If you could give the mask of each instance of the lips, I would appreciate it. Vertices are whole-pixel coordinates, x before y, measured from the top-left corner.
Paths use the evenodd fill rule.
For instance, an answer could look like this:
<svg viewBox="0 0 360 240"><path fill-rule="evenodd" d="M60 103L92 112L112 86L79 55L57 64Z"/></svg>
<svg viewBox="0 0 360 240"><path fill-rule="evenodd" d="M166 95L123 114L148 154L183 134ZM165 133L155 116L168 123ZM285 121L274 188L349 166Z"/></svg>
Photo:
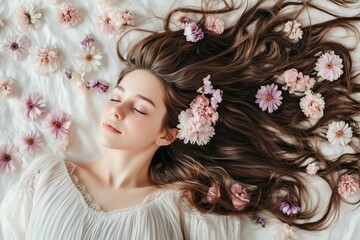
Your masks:
<svg viewBox="0 0 360 240"><path fill-rule="evenodd" d="M120 133L121 134L122 132L116 128L113 124L109 123L103 123L103 127L109 131L116 133Z"/></svg>

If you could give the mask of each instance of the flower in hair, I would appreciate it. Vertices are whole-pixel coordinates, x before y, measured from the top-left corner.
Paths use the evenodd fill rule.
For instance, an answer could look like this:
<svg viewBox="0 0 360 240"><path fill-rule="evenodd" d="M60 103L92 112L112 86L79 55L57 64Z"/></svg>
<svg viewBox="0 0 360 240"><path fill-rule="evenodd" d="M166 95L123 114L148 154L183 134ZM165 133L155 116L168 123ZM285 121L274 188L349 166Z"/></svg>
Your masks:
<svg viewBox="0 0 360 240"><path fill-rule="evenodd" d="M75 7L70 3L64 3L61 9L58 11L57 16L57 20L61 27L68 28L72 27L76 25L77 25L81 18L81 12Z"/></svg>
<svg viewBox="0 0 360 240"><path fill-rule="evenodd" d="M15 91L12 85L14 84L14 80L12 78L8 77L0 77L0 98L6 98L10 97L14 95Z"/></svg>
<svg viewBox="0 0 360 240"><path fill-rule="evenodd" d="M213 183L211 187L208 190L207 201L210 203L214 203L219 197L220 199L220 187L218 183Z"/></svg>
<svg viewBox="0 0 360 240"><path fill-rule="evenodd" d="M244 209L249 202L250 202L250 198L245 188L244 188L238 183L234 183L231 188L232 195L231 197L233 205L235 209L240 210Z"/></svg>
<svg viewBox="0 0 360 240"><path fill-rule="evenodd" d="M223 33L224 32L225 24L223 20L223 19L218 16L209 15L211 16L207 16L205 20L205 29L217 35L219 35Z"/></svg>
<svg viewBox="0 0 360 240"><path fill-rule="evenodd" d="M286 85L285 90L289 90L289 93L300 92L305 92L309 90L314 86L315 82L315 80L307 75L303 75L303 73L302 72L298 72L296 69L292 68L292 69L287 70L283 73L282 77L284 78Z"/></svg>
<svg viewBox="0 0 360 240"><path fill-rule="evenodd" d="M288 37L293 40L297 41L300 39L302 39L303 32L301 28L301 23L296 20L291 20L293 21L288 21L284 24L284 28L283 31L287 33L288 33Z"/></svg>
<svg viewBox="0 0 360 240"><path fill-rule="evenodd" d="M204 145L208 143L215 133L214 126L218 119L218 114L217 109L218 103L222 102L222 92L217 89L213 89L211 82L209 84L210 75L203 79L203 86L196 91L200 93L190 104L190 108L187 109L181 112L178 117L180 123L176 126L179 130L178 136L177 136L180 140L184 140L185 145L189 142L192 144ZM204 95L212 95L210 100Z"/></svg>
<svg viewBox="0 0 360 240"><path fill-rule="evenodd" d="M280 205L280 211L281 211L285 214L289 216L291 215L295 215L301 212L301 207L296 204L291 203L288 201L282 201Z"/></svg>
<svg viewBox="0 0 360 240"><path fill-rule="evenodd" d="M320 168L320 167L315 164L315 163L312 163L308 164L306 168L306 172L310 175L315 175Z"/></svg>
<svg viewBox="0 0 360 240"><path fill-rule="evenodd" d="M317 75L323 78L324 79L331 81L337 80L343 73L342 67L343 68L342 62L343 60L337 55L332 51L323 54L319 57L315 65L315 66L314 70L318 72Z"/></svg>
<svg viewBox="0 0 360 240"><path fill-rule="evenodd" d="M340 145L344 146L348 144L351 140L352 136L352 132L353 133L351 128L348 124L343 121L335 121L330 123L329 122L328 129L326 136L329 142L335 145Z"/></svg>
<svg viewBox="0 0 360 240"><path fill-rule="evenodd" d="M340 177L340 181L338 183L338 192L342 197L347 198L352 195L359 191L360 187L359 185L359 181L352 176L347 174L345 174Z"/></svg>
<svg viewBox="0 0 360 240"><path fill-rule="evenodd" d="M314 93L310 91L308 91L305 96L300 99L300 107L304 113L306 117L317 119L321 118L323 115L323 111L325 106L325 102L323 97L322 97L320 93Z"/></svg>
<svg viewBox="0 0 360 240"><path fill-rule="evenodd" d="M281 100L283 99L281 90L277 90L278 86L274 84L269 85L261 86L256 95L256 99L255 103L258 103L260 108L261 108L263 112L267 110L270 114L271 113L279 108L278 107L282 104Z"/></svg>
<svg viewBox="0 0 360 240"><path fill-rule="evenodd" d="M204 33L202 29L195 24L197 23L192 22L190 23L186 23L184 29L184 34L186 37L186 41L195 42L196 42L203 39L204 37Z"/></svg>
<svg viewBox="0 0 360 240"><path fill-rule="evenodd" d="M38 28L42 25L40 19L42 15L36 7L32 3L28 3L23 6L17 9L13 18L13 21L19 30L19 31L24 32L34 28Z"/></svg>
<svg viewBox="0 0 360 240"><path fill-rule="evenodd" d="M266 219L262 217L254 217L253 220L254 223L259 224L263 227L265 227L266 223Z"/></svg>

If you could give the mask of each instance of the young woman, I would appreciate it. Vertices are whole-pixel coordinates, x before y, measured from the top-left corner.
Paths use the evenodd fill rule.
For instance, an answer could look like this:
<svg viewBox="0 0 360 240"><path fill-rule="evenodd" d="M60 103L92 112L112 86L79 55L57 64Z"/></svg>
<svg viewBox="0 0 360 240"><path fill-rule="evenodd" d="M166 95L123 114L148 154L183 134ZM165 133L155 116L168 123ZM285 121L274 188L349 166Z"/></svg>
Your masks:
<svg viewBox="0 0 360 240"><path fill-rule="evenodd" d="M327 22L303 26L294 19L308 8L321 10L310 2L279 1L270 7L262 1L247 9L233 25L223 31L216 23L219 19L208 19L221 13L239 10L232 4L226 3L223 9L213 10L176 9L166 17L164 32L152 34L133 46L127 54L117 53L126 67L120 74L118 83L101 115L100 142L107 150L101 159L92 163L74 164L52 155L41 156L27 169L19 183L9 192L2 205L1 214L2 228L7 239L240 239L241 229L240 214L244 213L255 218L257 213L265 211L289 225L308 230L323 229L331 223L342 199L352 195L359 189L359 149L356 145L359 134L359 128L355 118L360 109L360 104L353 95L360 92L352 66L349 46L326 39L334 27L342 27L357 33L351 22L359 21L358 17L346 18L338 16ZM329 198L324 212L316 211L316 203L312 204L310 187L306 180L316 174L324 180L333 192ZM355 151L332 159L319 151L320 145L329 141L333 144L348 145ZM182 29L172 30L174 18ZM197 20L190 17L190 13L203 16ZM341 5L351 4L347 1L335 1Z"/></svg>

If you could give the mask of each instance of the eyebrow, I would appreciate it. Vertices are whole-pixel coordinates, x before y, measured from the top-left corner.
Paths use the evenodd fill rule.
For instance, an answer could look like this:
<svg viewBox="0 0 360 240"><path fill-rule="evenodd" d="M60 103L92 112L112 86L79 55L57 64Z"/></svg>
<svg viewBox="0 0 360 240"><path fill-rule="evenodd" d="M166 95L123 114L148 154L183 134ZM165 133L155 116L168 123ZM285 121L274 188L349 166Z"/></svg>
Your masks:
<svg viewBox="0 0 360 240"><path fill-rule="evenodd" d="M141 99L146 101L152 105L156 108L156 106L152 100L140 94L138 94L135 96ZM119 91L125 92L125 90L122 86L118 85L114 88L119 90L121 90Z"/></svg>

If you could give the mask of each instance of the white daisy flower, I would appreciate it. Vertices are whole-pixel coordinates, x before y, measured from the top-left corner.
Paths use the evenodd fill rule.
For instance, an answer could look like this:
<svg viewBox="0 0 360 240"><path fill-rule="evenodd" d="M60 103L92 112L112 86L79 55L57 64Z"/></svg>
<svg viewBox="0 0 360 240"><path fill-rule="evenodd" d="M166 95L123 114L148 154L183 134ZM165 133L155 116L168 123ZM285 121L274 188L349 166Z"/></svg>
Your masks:
<svg viewBox="0 0 360 240"><path fill-rule="evenodd" d="M75 55L78 69L82 72L90 72L94 70L97 70L100 65L101 67L101 59L103 58L102 53L97 50L94 45L88 45L85 49L81 48L77 54Z"/></svg>
<svg viewBox="0 0 360 240"><path fill-rule="evenodd" d="M348 144L351 140L352 134L353 133L351 128L348 124L343 121L334 121L328 125L328 129L327 134L326 136L329 142L335 145L340 145L344 146Z"/></svg>

